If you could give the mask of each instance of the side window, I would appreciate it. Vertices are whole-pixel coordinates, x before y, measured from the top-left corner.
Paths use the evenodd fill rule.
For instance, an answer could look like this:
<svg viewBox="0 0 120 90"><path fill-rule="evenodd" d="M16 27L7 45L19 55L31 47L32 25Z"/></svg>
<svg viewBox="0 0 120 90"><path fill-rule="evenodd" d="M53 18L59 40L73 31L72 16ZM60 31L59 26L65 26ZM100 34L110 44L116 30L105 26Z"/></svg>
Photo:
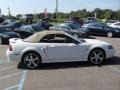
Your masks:
<svg viewBox="0 0 120 90"><path fill-rule="evenodd" d="M73 39L72 38L62 34L49 34L51 35L47 35L40 40L41 43L79 43L79 42Z"/></svg>
<svg viewBox="0 0 120 90"><path fill-rule="evenodd" d="M63 29L69 30L66 26L61 26L62 30Z"/></svg>
<svg viewBox="0 0 120 90"><path fill-rule="evenodd" d="M100 28L107 27L106 25L101 23L102 24L96 24L95 26Z"/></svg>
<svg viewBox="0 0 120 90"><path fill-rule="evenodd" d="M98 27L102 27L102 25L101 24L97 24L94 26Z"/></svg>
<svg viewBox="0 0 120 90"><path fill-rule="evenodd" d="M24 27L24 31L28 32L32 32L31 28L29 27Z"/></svg>

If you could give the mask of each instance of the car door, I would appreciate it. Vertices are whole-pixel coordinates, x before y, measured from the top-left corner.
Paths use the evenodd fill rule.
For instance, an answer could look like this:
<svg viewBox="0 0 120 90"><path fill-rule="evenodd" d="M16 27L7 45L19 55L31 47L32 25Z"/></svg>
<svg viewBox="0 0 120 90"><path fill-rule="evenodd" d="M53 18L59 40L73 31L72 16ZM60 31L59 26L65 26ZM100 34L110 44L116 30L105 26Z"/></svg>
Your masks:
<svg viewBox="0 0 120 90"><path fill-rule="evenodd" d="M106 35L106 32L109 30L107 25L104 23L99 23L101 24L97 24L96 27L99 29L97 31L98 35Z"/></svg>
<svg viewBox="0 0 120 90"><path fill-rule="evenodd" d="M63 36L65 35L61 36L63 35L55 35L51 36L54 37L50 40L49 41L47 48L47 56L49 61L47 62L57 62L72 61L79 61L83 59L84 57L84 46L81 44L77 42L79 41L74 40L74 39L67 36ZM64 39L66 39L66 37L67 37L67 40L64 41ZM63 42L62 40L63 38ZM58 39L55 39L56 38Z"/></svg>
<svg viewBox="0 0 120 90"><path fill-rule="evenodd" d="M96 28L94 23L91 23L88 25L89 29L91 35L96 35Z"/></svg>
<svg viewBox="0 0 120 90"><path fill-rule="evenodd" d="M92 27L92 33L96 35L103 35L105 32L105 28L103 24L101 23L97 23L93 25L95 26Z"/></svg>

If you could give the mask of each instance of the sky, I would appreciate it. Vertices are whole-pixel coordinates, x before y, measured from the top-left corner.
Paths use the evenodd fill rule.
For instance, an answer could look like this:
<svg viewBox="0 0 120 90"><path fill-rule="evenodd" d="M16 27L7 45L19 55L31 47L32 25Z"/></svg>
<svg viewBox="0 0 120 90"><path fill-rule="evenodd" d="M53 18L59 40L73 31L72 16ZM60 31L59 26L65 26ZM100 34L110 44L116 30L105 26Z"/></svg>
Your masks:
<svg viewBox="0 0 120 90"><path fill-rule="evenodd" d="M55 12L56 2L56 0L0 0L0 3L1 13L6 15L7 13L8 15L8 9L7 9L9 6L12 15L23 14L32 13L36 12L34 13L39 13L44 12L45 8L47 8L47 11L51 13ZM59 4L59 8L58 11L65 12L76 11L80 9L86 9L90 11L95 9L96 8L106 9L119 10L120 8L120 0L58 0Z"/></svg>

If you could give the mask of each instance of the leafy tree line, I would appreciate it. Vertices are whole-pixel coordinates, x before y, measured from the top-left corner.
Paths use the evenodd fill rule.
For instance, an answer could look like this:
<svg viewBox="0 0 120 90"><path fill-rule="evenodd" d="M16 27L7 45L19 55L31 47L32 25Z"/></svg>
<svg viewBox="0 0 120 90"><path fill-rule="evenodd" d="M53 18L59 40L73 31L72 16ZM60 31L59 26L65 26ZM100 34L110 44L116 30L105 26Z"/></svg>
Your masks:
<svg viewBox="0 0 120 90"><path fill-rule="evenodd" d="M96 17L100 19L108 19L106 20L111 19L116 19L120 20L120 10L114 11L110 9L103 9L97 8L92 11L87 11L86 9L74 11L72 11L69 13L58 12L57 16L58 14L57 18L60 19L68 19L74 17L78 17L82 18L93 17L95 16L95 12L96 13ZM36 14L34 15L36 19L40 19L44 17L44 13L38 13L40 14ZM48 13L48 16L53 19L56 19L56 14L54 13ZM23 15L19 14L15 17L18 18L22 16Z"/></svg>

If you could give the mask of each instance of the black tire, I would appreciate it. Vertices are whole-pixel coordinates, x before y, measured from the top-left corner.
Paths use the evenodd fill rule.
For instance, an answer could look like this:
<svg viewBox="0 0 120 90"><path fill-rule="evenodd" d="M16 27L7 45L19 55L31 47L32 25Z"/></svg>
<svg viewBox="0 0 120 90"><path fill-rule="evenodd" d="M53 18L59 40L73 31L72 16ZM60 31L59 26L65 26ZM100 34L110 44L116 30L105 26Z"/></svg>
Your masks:
<svg viewBox="0 0 120 90"><path fill-rule="evenodd" d="M25 65L25 68L32 69L38 68L39 67L41 63L41 59L40 55L36 52L32 51L28 52L26 52L22 57L21 62L24 67ZM31 60L30 61L30 59L31 59Z"/></svg>
<svg viewBox="0 0 120 90"><path fill-rule="evenodd" d="M3 40L1 36L0 38L0 45L4 44L3 43Z"/></svg>
<svg viewBox="0 0 120 90"><path fill-rule="evenodd" d="M102 64L105 60L105 55L106 57L104 50L100 49L95 49L91 51L89 55L88 60L91 64L97 65Z"/></svg>

